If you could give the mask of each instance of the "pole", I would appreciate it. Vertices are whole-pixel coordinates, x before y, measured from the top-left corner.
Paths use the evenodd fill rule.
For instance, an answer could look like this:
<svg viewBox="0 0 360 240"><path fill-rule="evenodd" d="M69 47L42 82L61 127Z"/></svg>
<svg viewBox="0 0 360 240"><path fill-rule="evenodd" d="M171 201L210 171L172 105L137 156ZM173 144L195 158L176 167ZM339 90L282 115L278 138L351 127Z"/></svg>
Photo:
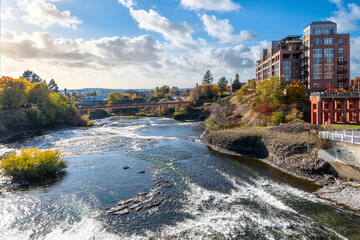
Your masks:
<svg viewBox="0 0 360 240"><path fill-rule="evenodd" d="M198 84L196 84L196 101L198 101Z"/></svg>

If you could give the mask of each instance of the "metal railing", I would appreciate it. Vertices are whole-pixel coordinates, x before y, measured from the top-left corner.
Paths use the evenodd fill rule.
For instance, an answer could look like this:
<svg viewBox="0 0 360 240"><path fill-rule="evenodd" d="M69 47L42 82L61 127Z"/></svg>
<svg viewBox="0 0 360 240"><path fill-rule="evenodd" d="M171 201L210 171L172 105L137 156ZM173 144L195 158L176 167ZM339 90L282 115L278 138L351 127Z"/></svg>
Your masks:
<svg viewBox="0 0 360 240"><path fill-rule="evenodd" d="M349 143L356 144L360 144L360 131L358 130L353 130L351 131L321 131L319 132L319 136L320 138L329 139L333 141L336 141Z"/></svg>
<svg viewBox="0 0 360 240"><path fill-rule="evenodd" d="M360 93L356 92L340 92L336 93L332 92L313 92L309 94L311 95L309 96L313 97L328 98L360 98Z"/></svg>

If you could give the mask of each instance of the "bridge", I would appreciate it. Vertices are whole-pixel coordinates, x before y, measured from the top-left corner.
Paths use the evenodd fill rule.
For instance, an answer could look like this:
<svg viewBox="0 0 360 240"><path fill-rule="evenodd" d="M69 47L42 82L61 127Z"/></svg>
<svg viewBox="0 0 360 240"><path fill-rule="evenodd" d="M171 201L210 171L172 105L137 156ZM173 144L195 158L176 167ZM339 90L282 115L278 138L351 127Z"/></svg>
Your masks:
<svg viewBox="0 0 360 240"><path fill-rule="evenodd" d="M152 103L132 104L115 105L111 105L95 106L83 107L77 108L77 111L88 111L95 110L114 109L128 109L133 108L152 107L157 106L176 105L184 105L194 103L191 101L182 101L180 102L170 102Z"/></svg>

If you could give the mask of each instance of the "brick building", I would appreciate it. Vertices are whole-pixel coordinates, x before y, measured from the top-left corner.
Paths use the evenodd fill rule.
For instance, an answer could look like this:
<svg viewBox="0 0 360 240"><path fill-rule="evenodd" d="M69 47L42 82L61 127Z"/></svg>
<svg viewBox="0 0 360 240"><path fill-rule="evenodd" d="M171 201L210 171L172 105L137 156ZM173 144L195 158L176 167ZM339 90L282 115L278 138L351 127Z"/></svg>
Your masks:
<svg viewBox="0 0 360 240"><path fill-rule="evenodd" d="M311 109L311 123L316 125L337 124L360 124L360 93L356 92L345 92L341 93L325 92L320 93L310 93Z"/></svg>
<svg viewBox="0 0 360 240"><path fill-rule="evenodd" d="M324 21L320 22L314 22L310 24L304 29L302 39L301 36L289 36L279 41L274 41L270 42L268 49L262 49L261 56L256 65L256 81L267 79L273 75L284 75L286 81L291 81L292 79L301 80L306 83L310 92L317 92L326 90L330 85L333 89L342 88L347 89L349 85L350 73L350 38L349 34L337 34L337 24L330 21Z"/></svg>

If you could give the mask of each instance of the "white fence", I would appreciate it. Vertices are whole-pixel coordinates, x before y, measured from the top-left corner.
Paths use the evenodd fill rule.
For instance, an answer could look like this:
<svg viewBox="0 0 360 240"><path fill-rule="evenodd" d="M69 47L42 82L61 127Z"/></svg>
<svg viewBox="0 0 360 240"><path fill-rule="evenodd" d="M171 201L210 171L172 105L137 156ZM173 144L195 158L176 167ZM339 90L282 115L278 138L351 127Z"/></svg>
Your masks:
<svg viewBox="0 0 360 240"><path fill-rule="evenodd" d="M360 132L359 130L355 131L354 130L352 131L320 131L319 133L319 137L322 138L329 139L335 141L345 142L355 144L360 144Z"/></svg>

